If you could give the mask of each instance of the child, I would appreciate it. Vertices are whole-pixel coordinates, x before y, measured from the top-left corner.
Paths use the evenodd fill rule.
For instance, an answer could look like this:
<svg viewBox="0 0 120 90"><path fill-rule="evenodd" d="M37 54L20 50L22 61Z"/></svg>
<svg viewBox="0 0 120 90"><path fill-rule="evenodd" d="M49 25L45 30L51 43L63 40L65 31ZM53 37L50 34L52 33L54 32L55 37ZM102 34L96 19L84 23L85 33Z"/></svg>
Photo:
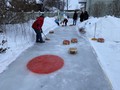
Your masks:
<svg viewBox="0 0 120 90"><path fill-rule="evenodd" d="M63 21L62 19L61 24L63 24L63 26L67 26L68 20L68 19L66 15L63 15Z"/></svg>
<svg viewBox="0 0 120 90"><path fill-rule="evenodd" d="M63 23L63 25L67 26L68 20L67 18L64 18Z"/></svg>
<svg viewBox="0 0 120 90"><path fill-rule="evenodd" d="M55 21L58 26L59 26L59 19L57 18L56 17Z"/></svg>

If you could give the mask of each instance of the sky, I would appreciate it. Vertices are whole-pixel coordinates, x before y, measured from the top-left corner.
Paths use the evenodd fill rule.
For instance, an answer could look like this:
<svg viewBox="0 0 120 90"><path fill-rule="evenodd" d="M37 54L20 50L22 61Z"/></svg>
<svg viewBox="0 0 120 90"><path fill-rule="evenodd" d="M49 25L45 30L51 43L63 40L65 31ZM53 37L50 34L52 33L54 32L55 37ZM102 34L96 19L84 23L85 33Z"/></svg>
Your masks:
<svg viewBox="0 0 120 90"><path fill-rule="evenodd" d="M78 21L76 26L77 34L81 36L89 41L94 51L97 55L98 61L100 65L109 79L113 86L114 90L119 90L120 82L120 77L119 79L120 73L120 33L119 35L120 31L120 18L117 18L113 16L104 16L106 17L93 18L95 17L90 17L88 20L81 23ZM4 39L5 40L9 41L2 46L1 44L0 47L7 48L5 47L10 47L7 51L6 53L0 53L0 73L4 72L15 59L25 50L29 47L33 45L35 40L35 34L31 27L32 24L34 20L30 20L29 22L23 24L11 25L6 25L7 32L6 33L7 36L3 35L5 34L0 34L1 39L0 40ZM53 18L46 17L45 20L45 22L43 26L43 30L46 35L50 30L56 29L54 28L58 27L55 23ZM91 40L93 37L98 38L104 38L105 42L103 43ZM79 30L80 28L84 28L86 32L85 34L80 33ZM69 23L72 23L72 19L71 22L69 19ZM21 32L21 27L23 28L22 30ZM96 24L96 29L95 27ZM19 35L18 33L19 30ZM14 58L13 56L14 54Z"/></svg>

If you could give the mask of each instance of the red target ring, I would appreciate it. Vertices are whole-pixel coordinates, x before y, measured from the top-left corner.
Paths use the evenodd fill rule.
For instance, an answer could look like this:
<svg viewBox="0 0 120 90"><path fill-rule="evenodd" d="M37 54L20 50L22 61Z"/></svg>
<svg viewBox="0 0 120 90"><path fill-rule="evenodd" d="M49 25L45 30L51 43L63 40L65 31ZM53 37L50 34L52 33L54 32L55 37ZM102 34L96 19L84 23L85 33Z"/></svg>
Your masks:
<svg viewBox="0 0 120 90"><path fill-rule="evenodd" d="M64 61L61 57L54 55L41 55L43 56L39 56L34 58L28 62L27 67L29 70L35 73L40 74L48 74L56 71L63 67L64 63Z"/></svg>

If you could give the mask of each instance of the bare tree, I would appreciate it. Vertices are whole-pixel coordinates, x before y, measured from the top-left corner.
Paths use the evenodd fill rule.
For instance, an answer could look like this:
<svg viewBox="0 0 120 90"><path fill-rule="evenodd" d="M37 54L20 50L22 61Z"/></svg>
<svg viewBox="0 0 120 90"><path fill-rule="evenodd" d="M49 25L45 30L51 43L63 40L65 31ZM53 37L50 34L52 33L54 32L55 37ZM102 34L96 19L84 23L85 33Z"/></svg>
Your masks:
<svg viewBox="0 0 120 90"><path fill-rule="evenodd" d="M91 11L92 15L97 17L105 15L106 9L106 4L104 2L100 1L98 3L97 1L94 5L93 3L93 6L91 6L92 11L91 9Z"/></svg>
<svg viewBox="0 0 120 90"><path fill-rule="evenodd" d="M64 8L65 3L63 1L59 0L44 0L44 7L55 7L61 10L65 9Z"/></svg>
<svg viewBox="0 0 120 90"><path fill-rule="evenodd" d="M120 17L120 10L119 12L120 8L120 0L115 0L109 4L108 7L108 11L110 15L113 15L117 17Z"/></svg>
<svg viewBox="0 0 120 90"><path fill-rule="evenodd" d="M0 23L3 23L6 16L7 11L6 7L5 2L4 0L0 0Z"/></svg>

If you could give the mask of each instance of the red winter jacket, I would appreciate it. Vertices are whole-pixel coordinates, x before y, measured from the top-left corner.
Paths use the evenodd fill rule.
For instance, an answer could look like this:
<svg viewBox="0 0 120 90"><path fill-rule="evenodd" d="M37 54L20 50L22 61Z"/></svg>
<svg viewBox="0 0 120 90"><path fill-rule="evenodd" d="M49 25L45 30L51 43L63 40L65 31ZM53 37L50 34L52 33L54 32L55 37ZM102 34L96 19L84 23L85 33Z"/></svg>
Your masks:
<svg viewBox="0 0 120 90"><path fill-rule="evenodd" d="M36 30L41 30L41 28L44 22L44 17L40 16L41 17L38 17L36 21L32 24L32 28Z"/></svg>

